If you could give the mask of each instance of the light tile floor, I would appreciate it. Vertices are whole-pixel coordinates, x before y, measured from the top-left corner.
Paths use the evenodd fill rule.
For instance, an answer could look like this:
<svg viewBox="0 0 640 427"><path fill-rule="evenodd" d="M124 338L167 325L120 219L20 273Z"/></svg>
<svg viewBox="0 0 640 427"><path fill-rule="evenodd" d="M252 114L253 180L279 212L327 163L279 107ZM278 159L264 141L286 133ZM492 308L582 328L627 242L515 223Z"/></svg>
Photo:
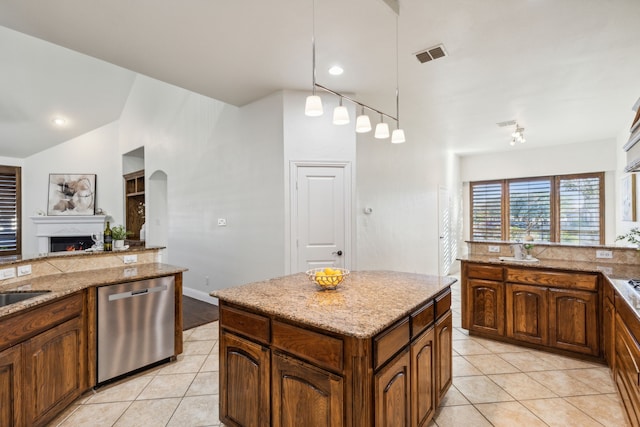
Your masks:
<svg viewBox="0 0 640 427"><path fill-rule="evenodd" d="M457 426L473 427L478 426L563 426L606 426L610 427L627 426L620 400L607 367L597 364L489 340L468 336L468 332L460 328L460 288L457 282L453 287L452 304L454 328L453 343L453 383L430 426L446 427ZM218 324L215 322L184 332L184 354L179 356L177 362L157 368L129 379L84 395L50 425L63 427L160 426L223 426L218 420Z"/></svg>

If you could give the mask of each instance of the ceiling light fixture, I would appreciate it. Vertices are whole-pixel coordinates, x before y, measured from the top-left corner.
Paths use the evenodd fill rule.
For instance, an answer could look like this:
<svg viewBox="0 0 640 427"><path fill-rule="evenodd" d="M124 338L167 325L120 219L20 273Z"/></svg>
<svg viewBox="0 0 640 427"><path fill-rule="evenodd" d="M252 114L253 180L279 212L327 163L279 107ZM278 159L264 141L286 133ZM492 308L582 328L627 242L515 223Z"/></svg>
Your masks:
<svg viewBox="0 0 640 427"><path fill-rule="evenodd" d="M306 98L305 109L305 115L312 117L317 117L323 115L323 110L321 98L316 95L316 59L315 36L315 0L313 0L313 8L312 15L313 15L312 36L312 94Z"/></svg>
<svg viewBox="0 0 640 427"><path fill-rule="evenodd" d="M517 143L515 142L523 143L527 141L524 137L524 130L526 130L522 127L520 127L517 123L515 124L516 128L512 134L511 135L512 138L509 145L513 146Z"/></svg>
<svg viewBox="0 0 640 427"><path fill-rule="evenodd" d="M400 128L399 123L399 76L398 39L398 19L396 14L396 118L397 116L396 125L396 129L392 133L391 139L391 143L397 144L406 142L404 130Z"/></svg>
<svg viewBox="0 0 640 427"><path fill-rule="evenodd" d="M52 119L52 123L56 125L57 126L63 126L66 124L66 120L65 119L60 117L57 117Z"/></svg>
<svg viewBox="0 0 640 427"><path fill-rule="evenodd" d="M400 143L405 142L405 137L404 132L399 126L399 118L395 117L340 93L320 84L316 80L316 57L315 34L315 0L311 3L313 8L312 19L312 95L307 96L305 106L305 115L313 117L317 117L323 115L322 101L320 96L316 95L316 87L341 98L339 106L334 109L333 119L333 123L337 125L348 124L350 121L347 108L343 104L343 98L361 107L361 115L357 117L356 124L356 133L365 133L371 131L371 124L368 116L363 113L365 108L373 112L380 114L380 122L376 127L374 138L383 139L390 137L388 124L383 121L385 116L391 120L395 121L397 125L392 140L393 143ZM396 16L396 114L399 115L398 65L398 21ZM330 69L330 73L336 75L332 70L339 68L342 72L342 67L335 66Z"/></svg>
<svg viewBox="0 0 640 427"><path fill-rule="evenodd" d="M337 65L333 65L335 66L330 67L328 71L330 75L337 76L342 75L344 71L343 68Z"/></svg>
<svg viewBox="0 0 640 427"><path fill-rule="evenodd" d="M341 96L340 99L339 106L335 107L333 115L333 124L338 125L344 125L350 122L349 114L347 108L343 104L343 99Z"/></svg>

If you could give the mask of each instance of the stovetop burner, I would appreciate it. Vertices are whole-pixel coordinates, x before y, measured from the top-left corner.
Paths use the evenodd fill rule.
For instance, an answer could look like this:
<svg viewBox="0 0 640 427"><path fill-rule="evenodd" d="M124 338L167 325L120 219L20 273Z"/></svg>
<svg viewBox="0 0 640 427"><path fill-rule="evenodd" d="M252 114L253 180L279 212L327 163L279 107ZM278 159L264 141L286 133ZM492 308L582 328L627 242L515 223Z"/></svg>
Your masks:
<svg viewBox="0 0 640 427"><path fill-rule="evenodd" d="M640 279L630 279L628 282L628 284L632 286L635 289L640 291Z"/></svg>

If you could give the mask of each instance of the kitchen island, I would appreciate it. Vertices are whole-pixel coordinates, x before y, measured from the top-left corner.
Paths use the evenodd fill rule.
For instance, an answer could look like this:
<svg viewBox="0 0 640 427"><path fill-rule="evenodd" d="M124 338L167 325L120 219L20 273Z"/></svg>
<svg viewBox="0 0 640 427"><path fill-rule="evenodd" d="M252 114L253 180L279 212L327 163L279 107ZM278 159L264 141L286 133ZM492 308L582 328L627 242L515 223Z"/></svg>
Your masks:
<svg viewBox="0 0 640 427"><path fill-rule="evenodd" d="M450 304L452 278L386 271L353 272L335 291L321 291L302 273L213 292L220 302L220 418L225 424L235 426L426 426L451 383L452 329Z"/></svg>

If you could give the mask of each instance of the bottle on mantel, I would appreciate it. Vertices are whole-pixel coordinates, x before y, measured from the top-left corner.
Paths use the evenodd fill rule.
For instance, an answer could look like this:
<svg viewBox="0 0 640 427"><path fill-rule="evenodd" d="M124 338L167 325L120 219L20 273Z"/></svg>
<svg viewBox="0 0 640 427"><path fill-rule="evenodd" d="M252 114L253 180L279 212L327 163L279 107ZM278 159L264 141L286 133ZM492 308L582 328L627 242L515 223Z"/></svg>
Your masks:
<svg viewBox="0 0 640 427"><path fill-rule="evenodd" d="M106 227L104 231L104 241L103 245L104 251L112 251L112 234L109 221L106 222Z"/></svg>

